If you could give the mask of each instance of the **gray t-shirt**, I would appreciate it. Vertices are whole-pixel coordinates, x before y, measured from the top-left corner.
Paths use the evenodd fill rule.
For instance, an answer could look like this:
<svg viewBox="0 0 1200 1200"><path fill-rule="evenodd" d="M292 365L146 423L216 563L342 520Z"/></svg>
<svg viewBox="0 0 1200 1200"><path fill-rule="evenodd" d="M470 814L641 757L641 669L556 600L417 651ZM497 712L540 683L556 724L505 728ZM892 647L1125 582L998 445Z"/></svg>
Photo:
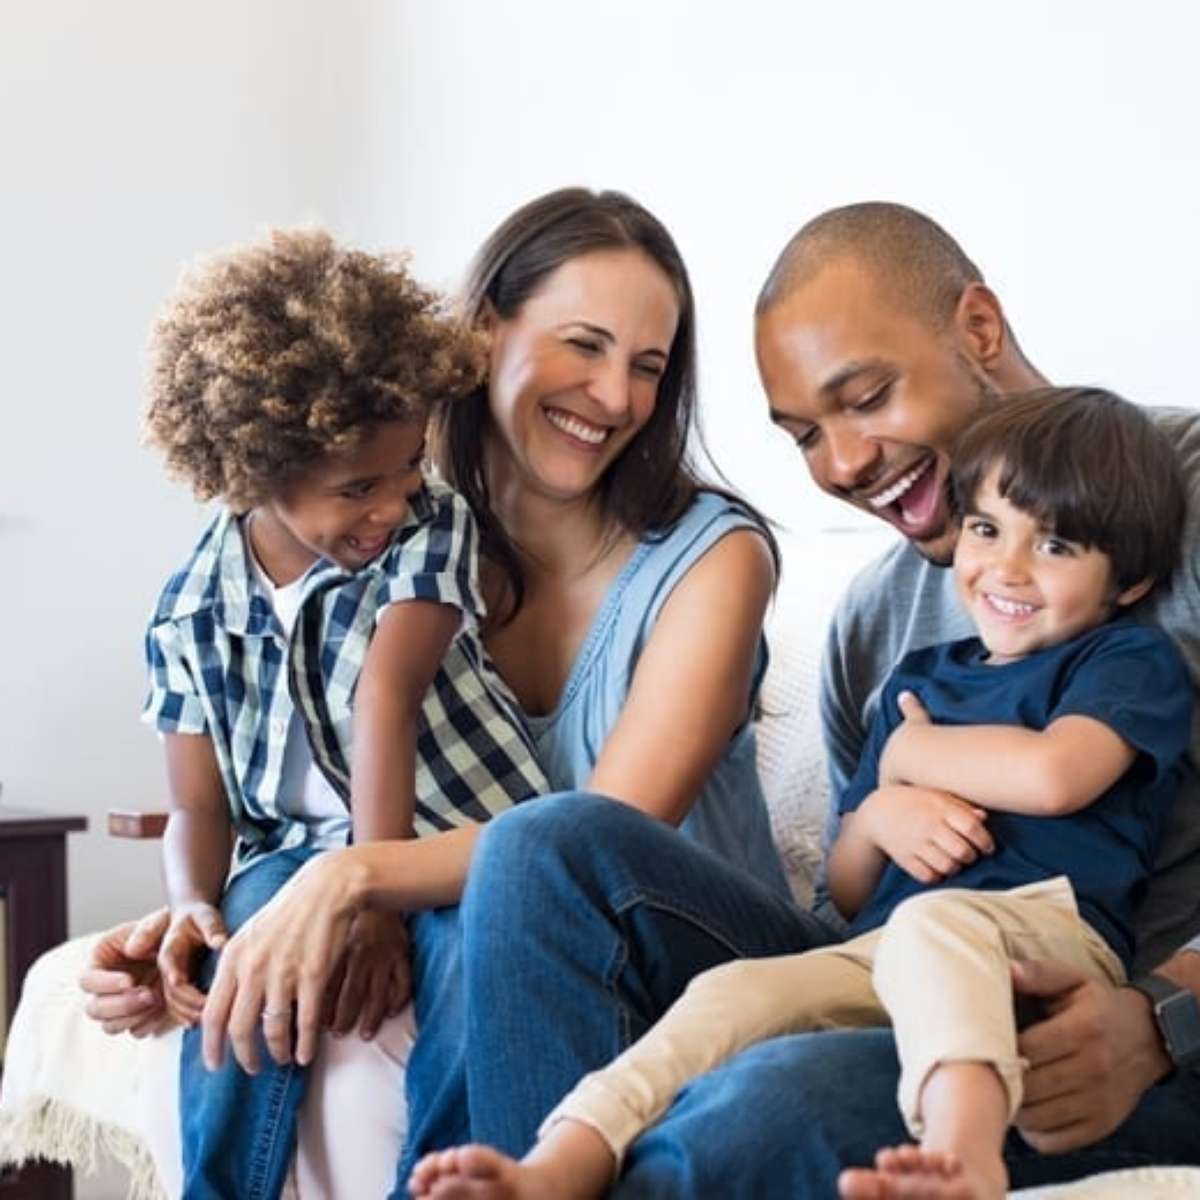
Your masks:
<svg viewBox="0 0 1200 1200"><path fill-rule="evenodd" d="M854 774L884 679L908 651L970 635L975 631L957 600L951 571L928 564L907 541L901 541L858 575L837 609L828 637L822 669L820 705L834 801L826 836L836 833L836 799ZM1180 948L1200 951L1200 708L1198 704L1186 767L1145 901L1134 922L1136 940L1135 971L1151 970ZM1195 686L1200 689L1200 412L1171 409L1148 410L1177 446L1188 491L1188 516L1183 533L1180 568L1168 586L1161 586L1133 613L1138 619L1159 624L1179 647ZM825 917L838 920L823 885L818 889L818 906Z"/></svg>

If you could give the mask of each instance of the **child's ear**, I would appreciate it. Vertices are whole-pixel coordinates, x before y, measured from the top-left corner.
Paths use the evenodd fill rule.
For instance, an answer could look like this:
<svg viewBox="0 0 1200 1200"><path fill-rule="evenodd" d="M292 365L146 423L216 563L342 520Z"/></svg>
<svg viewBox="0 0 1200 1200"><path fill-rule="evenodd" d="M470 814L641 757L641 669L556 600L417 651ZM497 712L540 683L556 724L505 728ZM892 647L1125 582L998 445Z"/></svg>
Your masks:
<svg viewBox="0 0 1200 1200"><path fill-rule="evenodd" d="M1139 601L1151 590L1155 581L1153 577L1148 577L1123 590L1117 594L1115 601L1117 607L1129 607Z"/></svg>

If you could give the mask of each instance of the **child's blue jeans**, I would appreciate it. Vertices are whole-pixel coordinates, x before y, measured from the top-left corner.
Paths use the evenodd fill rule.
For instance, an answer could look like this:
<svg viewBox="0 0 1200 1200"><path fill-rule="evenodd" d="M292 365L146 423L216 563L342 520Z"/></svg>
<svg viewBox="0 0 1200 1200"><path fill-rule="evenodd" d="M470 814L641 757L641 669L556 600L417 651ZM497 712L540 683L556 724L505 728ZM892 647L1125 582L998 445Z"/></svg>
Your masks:
<svg viewBox="0 0 1200 1200"><path fill-rule="evenodd" d="M201 1031L197 1026L184 1032L180 1074L180 1108L183 1156L184 1200L273 1200L281 1191L295 1143L298 1112L307 1082L307 1070L294 1064L278 1066L261 1044L259 1074L250 1076L240 1068L227 1045L223 1065L212 1073L205 1068L201 1054ZM233 933L261 908L318 849L298 848L273 852L234 878L222 898L221 907L227 928ZM211 984L219 956L208 954L201 968L198 982L203 990Z"/></svg>

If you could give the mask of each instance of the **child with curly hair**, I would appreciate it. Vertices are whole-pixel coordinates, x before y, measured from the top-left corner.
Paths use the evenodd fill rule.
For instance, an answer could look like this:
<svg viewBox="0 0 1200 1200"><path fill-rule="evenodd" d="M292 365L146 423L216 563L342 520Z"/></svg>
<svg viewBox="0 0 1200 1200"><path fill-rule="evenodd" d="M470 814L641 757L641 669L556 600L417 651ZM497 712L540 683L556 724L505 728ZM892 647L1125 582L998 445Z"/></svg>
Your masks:
<svg viewBox="0 0 1200 1200"><path fill-rule="evenodd" d="M201 499L219 497L224 504L160 597L145 639L151 687L143 715L164 737L171 800L162 856L171 917L158 959L169 1013L186 1025L180 1075L185 1197L217 1195L209 1165L220 1159L231 1129L249 1119L279 1131L267 1141L289 1154L306 1072L293 1066L277 1069L259 1103L243 1103L252 1079L230 1060L212 1074L203 1068L198 1022L217 951L319 851L354 841L417 837L481 821L547 788L519 715L491 671L477 633L484 611L477 575L478 534L468 505L458 494L422 473L430 411L475 387L484 365L476 335L442 312L437 297L414 282L400 260L344 250L322 231L273 232L265 241L207 261L186 276L155 327L148 385L147 435ZM327 1018L344 1032L356 1018L366 1036L408 1000L406 927L398 916L364 911L356 920L354 951L327 993ZM273 979L264 978L262 1034L273 1053L291 1035L292 1005L272 1001Z"/></svg>

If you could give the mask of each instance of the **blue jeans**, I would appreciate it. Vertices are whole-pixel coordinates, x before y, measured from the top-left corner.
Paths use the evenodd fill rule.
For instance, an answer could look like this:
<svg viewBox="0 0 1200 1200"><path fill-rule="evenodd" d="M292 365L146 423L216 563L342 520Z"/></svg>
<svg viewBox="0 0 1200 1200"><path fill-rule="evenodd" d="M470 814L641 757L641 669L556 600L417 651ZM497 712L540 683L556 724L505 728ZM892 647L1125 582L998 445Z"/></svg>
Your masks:
<svg viewBox="0 0 1200 1200"><path fill-rule="evenodd" d="M673 1200L685 1196L717 1196L763 1200L824 1200L836 1194L836 1178L843 1167L870 1164L877 1148L910 1141L895 1102L900 1071L890 1030L874 1029L800 1034L760 1043L687 1087L663 1119L635 1142L613 1196L623 1200ZM1014 1131L1007 1139L1006 1157L1013 1188L1069 1181L1098 1171L1154 1164L1200 1164L1200 1076L1179 1076L1152 1089L1118 1132L1088 1148L1065 1155L1042 1155L1029 1148Z"/></svg>
<svg viewBox="0 0 1200 1200"><path fill-rule="evenodd" d="M445 959L461 956L460 998L448 1014L433 1010L431 1027L421 1027L406 1078L414 1119L393 1197L401 1197L410 1168L421 1155L471 1137L518 1156L531 1146L541 1119L582 1075L603 1065L643 1033L681 993L693 975L732 958L792 953L835 940L822 922L674 829L614 800L580 794L566 794L524 803L489 823L476 849L457 922L448 919L437 932ZM430 1054L418 1057L428 1029Z"/></svg>
<svg viewBox="0 0 1200 1200"><path fill-rule="evenodd" d="M293 1064L278 1066L260 1044L261 1071L253 1077L241 1069L227 1046L223 1066L210 1073L202 1062L200 1028L191 1028L184 1032L180 1071L180 1105L183 1157L183 1200L274 1200L282 1190L295 1142L297 1116L307 1081L307 1071ZM308 847L273 852L237 876L227 887L220 903L229 932L235 931L265 904L316 851ZM211 983L219 956L209 954L200 969L199 984L205 990Z"/></svg>
<svg viewBox="0 0 1200 1200"><path fill-rule="evenodd" d="M430 929L430 946L461 975L451 1024L432 1014L423 1059L414 1051L407 1076L415 1119L393 1197L401 1198L408 1170L423 1153L470 1138L521 1156L532 1144L540 1120L583 1074L606 1063L654 1022L698 972L733 957L789 953L835 940L826 926L671 829L613 801L568 794L528 803L491 822L477 847L463 906ZM685 1089L667 1115L634 1144L614 1196L624 1200L713 1196L823 1200L833 1194L840 1169L869 1163L879 1147L909 1140L896 1104L899 1071L890 1030L819 1032L776 1039L752 1048ZM1068 1155L1040 1156L1012 1133L1005 1149L1014 1187L1069 1180L1100 1170L1154 1163L1200 1163L1200 1079L1189 1075L1154 1087L1119 1131L1092 1147Z"/></svg>
<svg viewBox="0 0 1200 1200"><path fill-rule="evenodd" d="M408 1133L398 1175L398 1191L392 1194L407 1200L408 1192L400 1186L415 1164L418 1147L453 1146L473 1140L464 1090L466 1077L465 994L462 972L461 908L456 906L413 914L409 922L412 958L412 992L417 1035L404 1073L408 1115Z"/></svg>

